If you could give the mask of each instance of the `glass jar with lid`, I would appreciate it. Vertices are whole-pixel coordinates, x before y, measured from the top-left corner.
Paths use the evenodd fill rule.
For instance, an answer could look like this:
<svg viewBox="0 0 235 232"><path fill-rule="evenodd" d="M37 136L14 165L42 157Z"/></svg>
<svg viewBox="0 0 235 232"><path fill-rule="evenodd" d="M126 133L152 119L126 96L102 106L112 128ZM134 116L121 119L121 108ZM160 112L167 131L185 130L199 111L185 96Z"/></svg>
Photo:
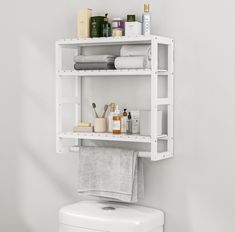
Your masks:
<svg viewBox="0 0 235 232"><path fill-rule="evenodd" d="M124 31L125 25L124 20L121 18L114 18L112 21L112 36L122 36L124 35Z"/></svg>

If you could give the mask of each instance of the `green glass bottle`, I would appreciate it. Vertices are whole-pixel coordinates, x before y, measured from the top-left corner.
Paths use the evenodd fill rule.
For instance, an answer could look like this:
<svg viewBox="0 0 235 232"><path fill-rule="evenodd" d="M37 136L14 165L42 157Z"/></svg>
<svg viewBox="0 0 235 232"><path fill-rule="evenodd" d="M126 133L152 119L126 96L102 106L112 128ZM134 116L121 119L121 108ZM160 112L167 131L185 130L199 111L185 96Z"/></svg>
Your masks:
<svg viewBox="0 0 235 232"><path fill-rule="evenodd" d="M108 15L106 12L104 19L104 21L102 27L102 36L105 37L110 37L111 35L111 24L109 22Z"/></svg>

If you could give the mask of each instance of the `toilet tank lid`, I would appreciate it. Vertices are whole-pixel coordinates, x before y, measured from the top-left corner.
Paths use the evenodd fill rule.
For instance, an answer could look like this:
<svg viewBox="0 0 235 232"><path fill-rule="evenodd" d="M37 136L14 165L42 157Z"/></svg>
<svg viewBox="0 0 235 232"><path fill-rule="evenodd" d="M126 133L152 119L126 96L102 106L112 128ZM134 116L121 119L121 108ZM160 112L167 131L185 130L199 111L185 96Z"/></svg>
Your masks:
<svg viewBox="0 0 235 232"><path fill-rule="evenodd" d="M129 204L109 202L87 201L82 201L75 204L67 206L61 209L59 213L59 219L61 224L84 228L94 230L106 231L119 232L130 232L134 231L143 232L148 232L164 224L164 215L162 211L151 208Z"/></svg>

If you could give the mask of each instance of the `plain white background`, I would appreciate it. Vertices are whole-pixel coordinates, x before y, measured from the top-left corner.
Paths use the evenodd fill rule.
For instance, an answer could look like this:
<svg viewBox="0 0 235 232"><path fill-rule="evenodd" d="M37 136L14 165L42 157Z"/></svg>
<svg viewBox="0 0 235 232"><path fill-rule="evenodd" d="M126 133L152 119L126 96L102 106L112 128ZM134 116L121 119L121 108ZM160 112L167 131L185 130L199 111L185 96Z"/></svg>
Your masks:
<svg viewBox="0 0 235 232"><path fill-rule="evenodd" d="M146 162L146 198L141 204L162 209L166 214L165 232L235 232L234 216L235 206L235 187L234 183L235 171L235 154L234 143L235 112L234 108L235 88L234 56L235 52L234 11L235 3L231 0L220 1L206 0L160 0L150 1L152 14L153 33L173 37L176 43L175 76L175 158L156 163ZM54 41L60 38L76 37L76 12L78 7L91 7L98 14L110 13L111 17L118 16L125 17L127 13L142 14L144 1L140 0L120 1L96 0L77 1L33 0L10 0L0 2L0 65L0 197L0 232L56 232L58 224L57 214L60 207L77 201L76 189L77 159L76 155L55 155L55 68Z"/></svg>

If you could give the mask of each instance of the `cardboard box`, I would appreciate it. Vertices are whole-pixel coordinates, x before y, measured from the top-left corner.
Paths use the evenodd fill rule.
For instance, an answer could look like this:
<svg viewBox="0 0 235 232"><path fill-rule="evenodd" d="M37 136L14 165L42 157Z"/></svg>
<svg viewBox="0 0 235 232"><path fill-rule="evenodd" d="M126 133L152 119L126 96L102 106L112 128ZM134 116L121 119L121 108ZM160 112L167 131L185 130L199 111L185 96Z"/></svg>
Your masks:
<svg viewBox="0 0 235 232"><path fill-rule="evenodd" d="M78 10L77 23L77 37L80 38L89 38L90 36L90 18L92 15L92 10L87 8L83 8L85 9L80 9Z"/></svg>
<svg viewBox="0 0 235 232"><path fill-rule="evenodd" d="M75 126L73 130L75 132L93 132L94 131L94 127L92 126L87 127L81 126Z"/></svg>

